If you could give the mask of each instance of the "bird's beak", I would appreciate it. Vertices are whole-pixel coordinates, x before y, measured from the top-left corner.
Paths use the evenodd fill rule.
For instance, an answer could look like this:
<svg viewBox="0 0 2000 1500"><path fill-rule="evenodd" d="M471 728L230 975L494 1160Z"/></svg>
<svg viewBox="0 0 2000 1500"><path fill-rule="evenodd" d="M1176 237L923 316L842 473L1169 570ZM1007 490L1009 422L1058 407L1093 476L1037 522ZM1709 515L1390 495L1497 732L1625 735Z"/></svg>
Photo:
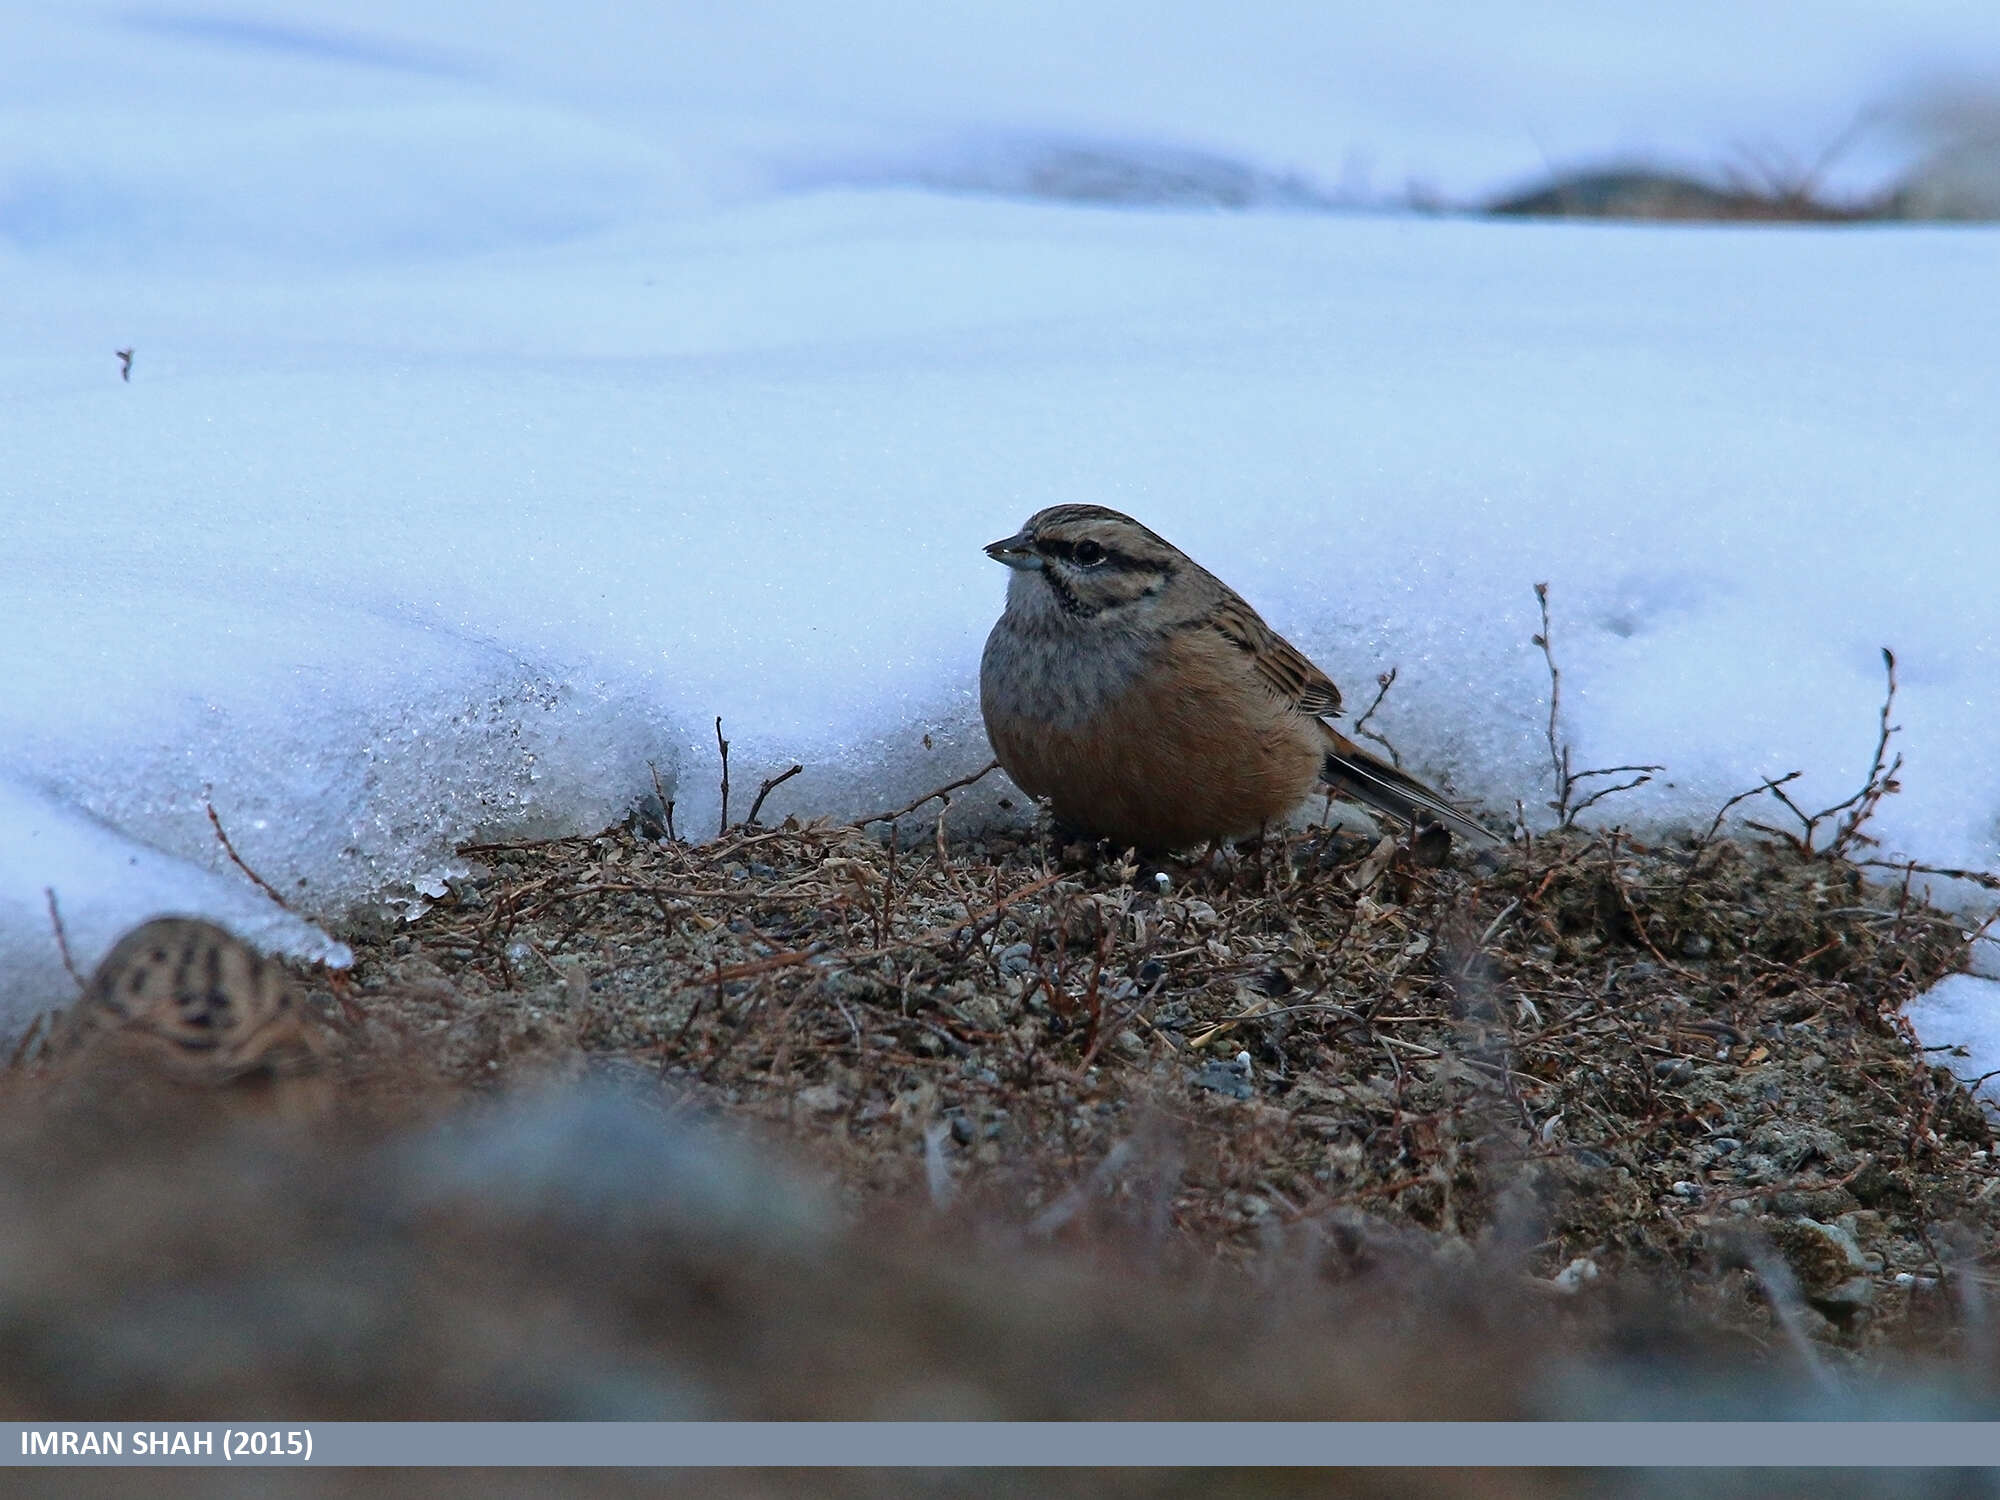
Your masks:
<svg viewBox="0 0 2000 1500"><path fill-rule="evenodd" d="M1042 564L1041 556L1033 549L1031 538L1025 532L988 544L984 550L989 557L1013 569L1024 571L1038 569Z"/></svg>

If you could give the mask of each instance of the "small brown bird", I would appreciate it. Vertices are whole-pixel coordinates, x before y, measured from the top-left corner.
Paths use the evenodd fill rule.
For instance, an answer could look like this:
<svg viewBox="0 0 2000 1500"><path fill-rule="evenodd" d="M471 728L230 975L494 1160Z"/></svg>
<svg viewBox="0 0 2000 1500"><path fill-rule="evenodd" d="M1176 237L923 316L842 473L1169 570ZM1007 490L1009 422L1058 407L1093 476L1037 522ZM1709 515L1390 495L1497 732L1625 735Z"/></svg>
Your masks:
<svg viewBox="0 0 2000 1500"><path fill-rule="evenodd" d="M148 921L122 938L96 968L83 995L50 1042L55 1056L96 1056L107 1048L184 1083L223 1084L251 1074L285 1074L311 1070L319 1053L284 971L218 926L195 918L165 917Z"/></svg>
<svg viewBox="0 0 2000 1500"><path fill-rule="evenodd" d="M1290 814L1316 787L1327 787L1410 824L1423 816L1484 840L1496 836L1422 783L1357 746L1321 720L1340 711L1340 692L1321 670L1268 626L1240 596L1159 536L1122 513L1091 505L1061 505L1037 512L1017 534L987 546L987 554L1012 569L1004 612L989 636L982 660L981 703L988 734L1001 766L1023 790L1050 803L1056 815L1124 845L1166 850L1248 833Z"/></svg>

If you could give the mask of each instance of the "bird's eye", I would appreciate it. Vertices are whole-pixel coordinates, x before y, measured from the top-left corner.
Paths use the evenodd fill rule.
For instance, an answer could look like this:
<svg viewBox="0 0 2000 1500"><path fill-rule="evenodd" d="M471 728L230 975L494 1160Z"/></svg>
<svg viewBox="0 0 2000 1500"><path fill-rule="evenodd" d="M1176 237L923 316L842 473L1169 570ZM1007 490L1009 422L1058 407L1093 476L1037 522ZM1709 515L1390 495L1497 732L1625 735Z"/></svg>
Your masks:
<svg viewBox="0 0 2000 1500"><path fill-rule="evenodd" d="M1094 566L1104 561L1105 549L1097 542L1085 539L1076 543L1072 555L1076 564L1086 567Z"/></svg>

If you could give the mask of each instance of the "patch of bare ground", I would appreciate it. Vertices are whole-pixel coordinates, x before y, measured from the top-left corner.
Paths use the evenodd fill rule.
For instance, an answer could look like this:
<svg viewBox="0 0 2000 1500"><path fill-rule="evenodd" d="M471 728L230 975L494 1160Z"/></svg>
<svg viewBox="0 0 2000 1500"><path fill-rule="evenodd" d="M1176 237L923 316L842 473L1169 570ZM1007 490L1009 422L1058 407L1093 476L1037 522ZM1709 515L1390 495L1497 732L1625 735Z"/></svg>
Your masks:
<svg viewBox="0 0 2000 1500"><path fill-rule="evenodd" d="M1889 712L1864 791L1758 843L1704 837L1661 847L1573 827L1476 854L1315 826L1197 862L1148 862L1104 847L1001 832L953 838L944 815L904 809L898 827L740 823L699 845L618 828L590 837L466 849L470 873L416 920L353 925L351 974L298 976L311 1044L197 1087L116 1025L31 1032L0 1084L0 1407L19 1416L495 1419L982 1417L1217 1420L1964 1415L1989 1408L1997 1362L1989 1315L1999 1197L1988 1117L1897 1019L1903 1001L1964 962L1976 933L1846 858L1869 806L1894 786ZM1313 1494L1556 1494L1568 1481L1529 1472L1318 1479ZM1571 773L1551 715L1561 814L1588 806L1575 783L1647 768ZM1204 1478L1203 1493L1287 1493L1282 1474ZM1009 1493L1019 1477L991 1474L964 1493Z"/></svg>
<svg viewBox="0 0 2000 1500"><path fill-rule="evenodd" d="M996 834L955 841L940 822L914 847L854 827L786 824L687 845L627 833L468 851L474 872L415 924L346 934L359 955L352 982L324 1003L355 1056L420 1056L441 1080L482 1089L533 1074L615 1073L675 1109L752 1123L818 1162L860 1221L893 1210L960 1227L1003 1225L1031 1239L1137 1247L1158 1264L1232 1266L1252 1276L1306 1257L1322 1275L1511 1257L1521 1275L1568 1304L1588 1283L1642 1285L1685 1315L1758 1346L1802 1338L1851 1361L1887 1345L1949 1345L1961 1332L1953 1286L1972 1293L1993 1277L2000 1206L1988 1118L1897 1018L1903 1001L1966 959L1965 925L1842 860L1727 839L1667 848L1572 830L1436 867L1401 844L1316 827L1204 864L1145 864L1105 849Z"/></svg>

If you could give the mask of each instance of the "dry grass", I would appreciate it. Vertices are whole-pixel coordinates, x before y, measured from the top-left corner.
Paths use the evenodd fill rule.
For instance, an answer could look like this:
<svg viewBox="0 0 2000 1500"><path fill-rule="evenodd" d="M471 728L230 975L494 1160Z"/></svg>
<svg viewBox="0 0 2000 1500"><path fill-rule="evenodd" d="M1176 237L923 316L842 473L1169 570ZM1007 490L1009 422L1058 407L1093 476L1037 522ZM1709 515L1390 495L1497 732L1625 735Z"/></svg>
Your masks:
<svg viewBox="0 0 2000 1500"><path fill-rule="evenodd" d="M851 827L740 828L698 847L625 834L474 851L475 873L413 927L357 938L351 1047L427 1057L444 1078L476 1086L529 1073L619 1069L662 1094L758 1124L822 1163L861 1213L883 1204L1194 1262L1258 1263L1309 1238L1340 1260L1450 1257L1504 1246L1545 1279L1581 1258L1603 1276L1637 1275L1758 1339L1772 1336L1755 1247L1776 1246L1803 1288L1802 1318L1816 1340L1854 1352L1951 1318L1934 1290L1953 1274L1937 1226L1973 1237L1985 1276L1996 1219L1989 1124L1960 1086L1918 1052L1896 1016L1902 1002L1965 959L1962 925L1844 863L1751 843L1666 850L1574 831L1448 868L1423 867L1406 847L1315 828L1208 865L1138 866L1106 850L998 836L900 847Z"/></svg>
<svg viewBox="0 0 2000 1500"><path fill-rule="evenodd" d="M1190 866L1002 833L956 840L934 815L913 844L842 826L735 827L701 845L630 833L467 850L473 872L416 922L352 931L353 975L305 980L330 1061L320 1076L189 1090L110 1049L94 1067L21 1061L0 1086L0 1404L20 1414L363 1417L1517 1417L1953 1411L1990 1393L1994 1351L1982 1317L1997 1252L1992 1139L1984 1113L1904 1032L1897 1007L1966 957L1964 927L1840 858L1726 839L1663 849L1575 829L1440 865L1403 844L1314 827ZM1546 1476L1488 1477L1491 1494L1548 1493ZM1353 1493L1454 1493L1413 1477Z"/></svg>

